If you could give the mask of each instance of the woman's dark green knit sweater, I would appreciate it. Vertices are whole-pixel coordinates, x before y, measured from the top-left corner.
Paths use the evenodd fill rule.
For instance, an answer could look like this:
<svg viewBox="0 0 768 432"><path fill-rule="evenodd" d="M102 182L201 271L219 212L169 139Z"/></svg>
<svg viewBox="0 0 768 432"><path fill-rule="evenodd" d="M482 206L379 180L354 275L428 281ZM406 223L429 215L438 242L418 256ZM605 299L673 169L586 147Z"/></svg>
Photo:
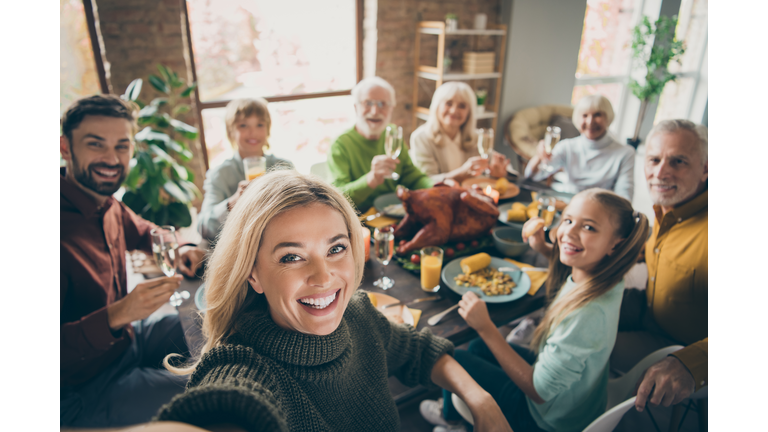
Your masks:
<svg viewBox="0 0 768 432"><path fill-rule="evenodd" d="M251 431L400 431L398 410L388 388L388 375L395 375L403 384L432 386L431 371L436 360L445 353L453 354L453 344L426 331L418 332L409 325L391 323L373 306L365 293L357 292L352 297L339 327L327 336L308 335L282 329L273 322L262 298L236 321L237 334L229 339L229 344L213 349L205 354L190 379L185 393L177 396L161 409L155 420L179 421L203 427L218 423L232 423Z"/></svg>

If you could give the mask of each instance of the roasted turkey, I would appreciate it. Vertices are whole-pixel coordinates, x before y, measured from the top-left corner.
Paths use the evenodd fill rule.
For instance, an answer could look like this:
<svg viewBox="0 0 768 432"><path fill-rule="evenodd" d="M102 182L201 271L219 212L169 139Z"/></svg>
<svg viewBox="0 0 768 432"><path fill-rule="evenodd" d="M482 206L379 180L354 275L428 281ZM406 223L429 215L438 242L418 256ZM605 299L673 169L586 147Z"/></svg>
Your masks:
<svg viewBox="0 0 768 432"><path fill-rule="evenodd" d="M397 249L399 255L428 246L440 246L450 242L457 242L471 240L487 233L495 223L499 215L499 211L491 198L475 190L440 184L432 188L411 191L402 186L398 186L397 195L402 202L406 212L405 216L396 228L394 233L397 238L411 239Z"/></svg>

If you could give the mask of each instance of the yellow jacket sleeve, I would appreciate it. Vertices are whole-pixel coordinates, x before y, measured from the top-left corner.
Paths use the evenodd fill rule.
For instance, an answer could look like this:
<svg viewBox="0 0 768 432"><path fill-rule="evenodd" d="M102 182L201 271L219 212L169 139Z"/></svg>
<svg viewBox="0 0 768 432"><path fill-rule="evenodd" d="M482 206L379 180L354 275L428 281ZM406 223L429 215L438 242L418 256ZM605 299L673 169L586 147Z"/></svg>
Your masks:
<svg viewBox="0 0 768 432"><path fill-rule="evenodd" d="M708 338L706 338L671 354L678 359L686 366L693 376L696 385L695 390L697 391L708 384Z"/></svg>

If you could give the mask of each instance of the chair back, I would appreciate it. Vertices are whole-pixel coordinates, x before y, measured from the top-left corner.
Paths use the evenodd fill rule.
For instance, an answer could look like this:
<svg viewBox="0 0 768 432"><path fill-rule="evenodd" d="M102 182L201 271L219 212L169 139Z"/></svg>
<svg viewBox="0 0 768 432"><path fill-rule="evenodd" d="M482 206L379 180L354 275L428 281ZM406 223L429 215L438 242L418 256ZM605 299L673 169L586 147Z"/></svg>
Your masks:
<svg viewBox="0 0 768 432"><path fill-rule="evenodd" d="M637 396L635 396L615 406L596 419L588 426L582 432L610 432L614 430L626 412L633 408Z"/></svg>
<svg viewBox="0 0 768 432"><path fill-rule="evenodd" d="M461 398L456 395L457 394L452 393L451 396L452 402L457 411L467 422L474 426L473 416L472 416L471 412L468 407Z"/></svg>
<svg viewBox="0 0 768 432"><path fill-rule="evenodd" d="M624 375L618 378L609 380L607 388L608 400L606 410L609 410L628 398L634 391L635 385L646 369L666 357L673 352L680 350L685 347L679 345L675 345L660 349L648 355L639 362L628 372Z"/></svg>
<svg viewBox="0 0 768 432"><path fill-rule="evenodd" d="M328 182L332 181L331 180L330 175L326 162L323 162L314 164L310 167L310 174L315 175L319 177Z"/></svg>
<svg viewBox="0 0 768 432"><path fill-rule="evenodd" d="M523 159L526 164L536 153L536 147L539 141L544 138L546 127L550 125L551 120L553 115L560 115L569 118L573 115L573 107L565 105L542 105L523 109L516 112L506 125L505 130L505 136L515 153Z"/></svg>

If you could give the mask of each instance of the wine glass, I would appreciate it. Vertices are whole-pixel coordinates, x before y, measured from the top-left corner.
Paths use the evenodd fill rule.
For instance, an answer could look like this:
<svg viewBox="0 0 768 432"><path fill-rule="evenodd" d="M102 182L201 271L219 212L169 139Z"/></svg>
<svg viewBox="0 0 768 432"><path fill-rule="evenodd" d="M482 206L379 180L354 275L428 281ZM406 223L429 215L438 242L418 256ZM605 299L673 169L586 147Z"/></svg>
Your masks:
<svg viewBox="0 0 768 432"><path fill-rule="evenodd" d="M561 129L556 126L548 126L545 135L544 140L545 150L548 155L551 155L554 146L560 139ZM553 173L556 169L554 167L545 162L541 162L538 166L539 170L549 174Z"/></svg>
<svg viewBox="0 0 768 432"><path fill-rule="evenodd" d="M176 268L178 253L178 242L176 237L175 228L172 226L158 226L151 231L152 245L153 255L158 266L165 275L169 277L176 275ZM183 300L187 299L191 296L188 291L184 290L179 292L174 292L169 301L172 306L180 306Z"/></svg>
<svg viewBox="0 0 768 432"><path fill-rule="evenodd" d="M387 155L393 159L396 159L399 155L402 149L403 143L403 129L399 125L396 130L393 126L387 126L385 133L385 151ZM398 180L400 176L396 172L392 172L391 177L394 180Z"/></svg>
<svg viewBox="0 0 768 432"><path fill-rule="evenodd" d="M486 129L481 128L476 130L478 138L478 151L483 159L488 160L493 148L494 132L492 128ZM489 176L490 174L490 169L486 168L482 174Z"/></svg>
<svg viewBox="0 0 768 432"><path fill-rule="evenodd" d="M376 259L382 264L381 269L381 278L373 283L373 285L382 289L386 290L394 286L394 281L384 275L385 269L393 256L394 248L394 228L390 226L374 229L374 250Z"/></svg>

